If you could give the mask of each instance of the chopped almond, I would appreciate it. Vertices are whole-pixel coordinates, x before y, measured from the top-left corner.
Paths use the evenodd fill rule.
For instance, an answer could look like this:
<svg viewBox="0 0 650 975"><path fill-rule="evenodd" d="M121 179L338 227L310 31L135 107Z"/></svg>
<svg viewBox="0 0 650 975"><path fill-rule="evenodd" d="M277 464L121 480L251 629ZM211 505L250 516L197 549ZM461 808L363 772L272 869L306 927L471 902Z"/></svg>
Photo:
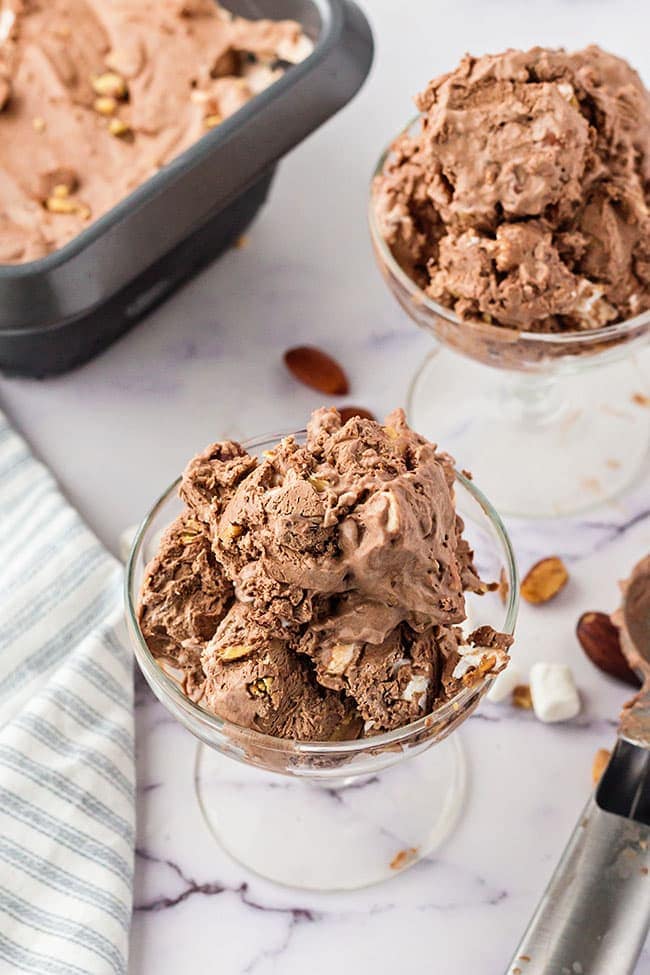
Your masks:
<svg viewBox="0 0 650 975"><path fill-rule="evenodd" d="M598 784L608 764L611 754L609 750L601 748L595 754L592 765L592 781L594 785Z"/></svg>
<svg viewBox="0 0 650 975"><path fill-rule="evenodd" d="M518 708L528 710L532 710L533 705L531 693L529 685L525 684L515 686L512 695L512 705Z"/></svg>

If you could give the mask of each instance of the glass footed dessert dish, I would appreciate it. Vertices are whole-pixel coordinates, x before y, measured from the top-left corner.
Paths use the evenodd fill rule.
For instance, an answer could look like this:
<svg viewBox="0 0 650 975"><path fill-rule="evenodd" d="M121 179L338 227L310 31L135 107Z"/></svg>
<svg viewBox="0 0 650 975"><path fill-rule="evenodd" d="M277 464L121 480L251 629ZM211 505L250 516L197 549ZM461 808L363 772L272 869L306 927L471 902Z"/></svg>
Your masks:
<svg viewBox="0 0 650 975"><path fill-rule="evenodd" d="M184 509L178 494L180 478L160 496L138 530L127 565L125 598L127 621L136 659L154 695L198 740L195 774L196 797L211 834L233 858L256 873L284 885L325 891L357 888L379 882L426 857L448 837L463 810L470 777L457 729L471 715L493 682L488 673L462 689L454 697L413 722L390 731L351 740L307 741L275 737L225 720L194 702L184 692L173 669L163 667L150 650L140 626L138 604L147 566L158 551L162 534ZM467 621L461 627L468 633L484 624L510 636L514 631L518 605L518 581L514 555L505 529L493 506L471 480L456 472L454 505L465 523L464 536L475 551L474 563L483 581L502 580L498 591L493 587L483 594L465 592ZM280 438L266 436L243 444L252 455L262 457ZM304 432L294 435L298 443L304 442Z"/></svg>
<svg viewBox="0 0 650 975"><path fill-rule="evenodd" d="M605 502L631 485L647 464L650 447L649 366L643 366L640 355L650 340L650 311L646 311L625 321L577 331L523 331L482 320L466 320L430 297L399 264L385 238L377 212L375 186L391 158L397 140L420 129L421 115L410 122L380 155L371 184L369 221L373 250L383 278L406 314L437 341L411 382L407 404L408 421L427 437L434 432L452 453L463 458L502 515L542 518L570 515Z"/></svg>

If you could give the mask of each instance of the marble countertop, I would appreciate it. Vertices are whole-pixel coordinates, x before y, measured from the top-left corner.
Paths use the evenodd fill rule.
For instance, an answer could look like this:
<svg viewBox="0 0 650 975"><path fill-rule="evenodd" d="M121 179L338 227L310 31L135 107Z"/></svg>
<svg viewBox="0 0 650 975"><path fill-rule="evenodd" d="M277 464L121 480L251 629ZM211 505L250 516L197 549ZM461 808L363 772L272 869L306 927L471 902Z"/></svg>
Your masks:
<svg viewBox="0 0 650 975"><path fill-rule="evenodd" d="M594 40L630 58L650 80L647 51L650 10L642 0L551 0L529 5L509 0L408 0L367 0L365 5L376 32L378 58L369 82L353 104L299 147L280 167L270 201L249 232L247 247L229 252L96 361L70 375L43 382L1 379L0 402L98 534L116 552L120 531L137 520L190 455L212 439L299 427L321 397L295 384L282 366L282 351L303 340L327 348L345 364L353 384L349 400L381 413L404 401L408 381L432 342L409 323L384 288L372 258L365 221L368 179L379 150L412 110L409 98L432 75L451 67L463 53L537 44L579 46ZM439 852L386 884L351 893L323 895L282 889L248 874L218 848L206 830L193 793L195 743L138 682L138 845L131 969L134 975L176 975L179 971L294 975L335 971L382 975L413 965L438 975L501 975L591 789L591 763L596 749L611 746L626 690L598 673L581 654L573 632L584 609L611 610L617 603L617 582L650 547L650 473L618 501L571 521L510 524L522 569L544 554L562 554L570 568L570 585L551 605L522 609L515 652L523 668L539 658L569 661L584 699L582 714L570 724L544 727L530 713L486 704L461 730L471 769L470 798L459 827ZM647 949L636 971L650 975L650 953Z"/></svg>

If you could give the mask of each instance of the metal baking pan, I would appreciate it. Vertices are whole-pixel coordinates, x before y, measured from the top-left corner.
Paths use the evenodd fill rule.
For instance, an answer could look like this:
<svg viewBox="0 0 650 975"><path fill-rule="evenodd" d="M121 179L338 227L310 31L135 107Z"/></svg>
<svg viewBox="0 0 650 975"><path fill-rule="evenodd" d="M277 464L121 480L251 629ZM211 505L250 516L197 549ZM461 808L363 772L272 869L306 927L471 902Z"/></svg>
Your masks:
<svg viewBox="0 0 650 975"><path fill-rule="evenodd" d="M277 161L352 98L367 76L373 57L373 39L365 17L351 0L225 0L225 7L248 18L295 19L314 43L314 51L301 63L288 69L284 76L166 166L63 247L41 259L21 265L0 265L0 369L5 373L38 377L64 372L88 360L126 331L191 275L212 260L244 230L266 198Z"/></svg>

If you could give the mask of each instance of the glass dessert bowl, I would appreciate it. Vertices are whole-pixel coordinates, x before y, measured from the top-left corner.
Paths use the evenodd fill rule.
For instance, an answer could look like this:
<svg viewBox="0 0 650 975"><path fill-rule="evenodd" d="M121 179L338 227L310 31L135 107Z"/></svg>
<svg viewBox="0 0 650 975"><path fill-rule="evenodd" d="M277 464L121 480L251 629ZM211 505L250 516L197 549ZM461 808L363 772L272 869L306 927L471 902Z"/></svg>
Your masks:
<svg viewBox="0 0 650 975"><path fill-rule="evenodd" d="M166 708L199 740L195 772L196 795L209 830L230 855L257 874L287 885L318 890L351 889L382 881L430 854L451 832L462 810L467 788L467 766L456 730L472 713L493 681L487 675L415 722L384 734L346 741L297 741L274 737L228 722L188 699L172 673L163 668L149 650L138 621L138 601L146 566L157 551L161 533L182 510L177 481L165 491L144 520L135 538L127 567L125 600L128 626L136 658L151 689ZM518 579L513 551L503 524L490 503L469 479L456 473L456 509L465 522L465 536L474 549L476 566L485 581L502 579L501 588L481 595L466 593L467 632L485 624L511 635L514 630L518 605ZM258 456L278 442L279 436L266 436L242 445Z"/></svg>
<svg viewBox="0 0 650 975"><path fill-rule="evenodd" d="M547 333L517 330L480 321L465 321L429 297L399 265L382 233L376 213L373 187L392 151L394 138L378 160L371 183L369 222L374 253L384 280L408 316L436 339L436 344L412 379L407 402L408 422L424 435L440 437L452 454L463 458L501 514L540 518L569 515L599 504L628 487L645 466L650 448L650 415L647 382L638 357L650 338L650 311L620 323L577 332ZM410 133L419 122L419 117L409 123L399 135Z"/></svg>

